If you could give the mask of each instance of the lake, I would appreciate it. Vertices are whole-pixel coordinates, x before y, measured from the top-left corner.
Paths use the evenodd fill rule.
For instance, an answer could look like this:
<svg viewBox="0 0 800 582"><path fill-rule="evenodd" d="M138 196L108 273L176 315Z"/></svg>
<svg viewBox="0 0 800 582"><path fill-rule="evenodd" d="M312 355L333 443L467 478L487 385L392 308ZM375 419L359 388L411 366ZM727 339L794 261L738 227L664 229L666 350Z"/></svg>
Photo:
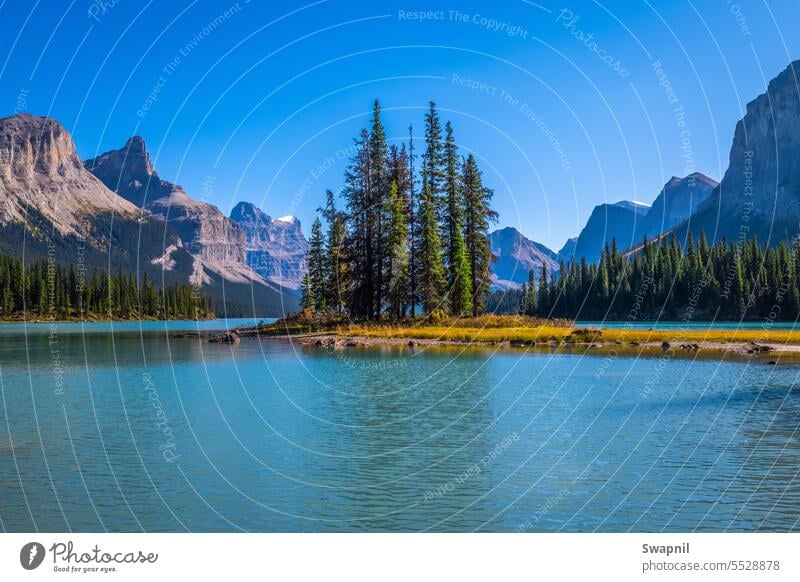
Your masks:
<svg viewBox="0 0 800 582"><path fill-rule="evenodd" d="M797 366L655 357L597 356L469 348L348 348L337 351L296 345L285 340L244 338L237 346L171 336L197 323L118 324L71 324L0 325L0 524L4 531L668 531L782 531L799 529L800 513L800 393Z"/></svg>

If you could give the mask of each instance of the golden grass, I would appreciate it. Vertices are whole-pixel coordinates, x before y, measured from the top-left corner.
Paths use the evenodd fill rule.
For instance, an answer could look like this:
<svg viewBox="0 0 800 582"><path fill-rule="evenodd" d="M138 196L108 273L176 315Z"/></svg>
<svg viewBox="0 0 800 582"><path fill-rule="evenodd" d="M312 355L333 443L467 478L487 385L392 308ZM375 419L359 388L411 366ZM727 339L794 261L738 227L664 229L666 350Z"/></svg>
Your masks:
<svg viewBox="0 0 800 582"><path fill-rule="evenodd" d="M259 331L278 335L291 334L314 333L377 338L393 338L495 343L508 341L537 342L561 341L578 343L599 342L617 342L625 344L636 344L668 342L672 344L705 342L722 343L755 343L800 344L800 331L777 330L766 327L762 329L701 330L694 328L690 330L656 330L623 328L596 330L577 327L564 320L551 321L523 316L506 316L484 315L476 318L445 318L432 322L419 319L398 324L383 323L355 324L344 321L319 321L296 318L262 327Z"/></svg>
<svg viewBox="0 0 800 582"><path fill-rule="evenodd" d="M483 342L499 342L510 341L533 342L561 341L583 343L590 341L632 343L651 343L655 342L686 343L708 342L723 343L763 343L800 344L800 331L772 330L661 330L619 329L585 330L580 328L543 325L528 327L488 328L472 327L425 326L416 327L374 326L350 326L337 329L334 333L352 336L440 340L446 341Z"/></svg>

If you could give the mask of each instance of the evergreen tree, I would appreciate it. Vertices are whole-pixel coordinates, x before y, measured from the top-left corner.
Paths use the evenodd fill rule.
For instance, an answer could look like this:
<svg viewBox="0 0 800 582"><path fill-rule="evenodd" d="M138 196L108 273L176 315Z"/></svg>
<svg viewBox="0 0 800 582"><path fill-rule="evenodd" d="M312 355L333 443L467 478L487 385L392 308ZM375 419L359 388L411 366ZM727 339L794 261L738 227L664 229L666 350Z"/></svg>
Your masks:
<svg viewBox="0 0 800 582"><path fill-rule="evenodd" d="M327 284L326 277L328 273L325 248L325 242L323 234L321 221L318 217L312 225L311 236L309 243L309 250L307 258L307 265L310 282L310 294L311 302L317 312L323 313L327 310L326 293Z"/></svg>
<svg viewBox="0 0 800 582"><path fill-rule="evenodd" d="M427 169L423 169L423 182L424 186L420 211L420 239L419 243L420 265L420 282L422 294L422 303L425 313L430 314L436 309L445 307L443 304L446 285L445 272L442 256L442 251L438 225L435 214L435 199L427 175Z"/></svg>
<svg viewBox="0 0 800 582"><path fill-rule="evenodd" d="M445 200L446 192L446 165L444 145L442 139L442 128L435 102L431 101L429 105L429 109L425 116L425 133L426 147L423 157L423 197L425 188L429 188L434 202L435 217L438 224L444 225Z"/></svg>
<svg viewBox="0 0 800 582"><path fill-rule="evenodd" d="M326 303L333 313L338 316L342 314L347 302L347 292L349 280L347 258L345 252L345 217L336 209L334 193L330 190L326 190L326 203L323 214L328 224L328 230L325 253L326 258L325 289Z"/></svg>
<svg viewBox="0 0 800 582"><path fill-rule="evenodd" d="M463 224L464 204L457 148L453 134L452 124L448 121L445 127L445 143L444 147L446 166L445 180L447 200L446 227L445 244L447 248L448 288L451 313L455 315L472 314L472 278L469 259L463 235Z"/></svg>
<svg viewBox="0 0 800 582"><path fill-rule="evenodd" d="M389 315L396 320L401 319L404 315L408 297L408 267L409 263L408 248L407 215L407 204L399 192L397 181L392 181L387 201L386 215L390 218L387 226L388 234L388 246L387 250L388 258L385 279L388 283L387 291L389 303Z"/></svg>
<svg viewBox="0 0 800 582"><path fill-rule="evenodd" d="M491 248L488 236L491 223L497 220L497 214L489 207L493 192L483 186L481 173L474 158L470 153L464 165L462 183L465 208L464 213L464 237L466 245L471 281L470 285L473 298L472 313L476 315L483 311L485 297L489 290L491 281Z"/></svg>

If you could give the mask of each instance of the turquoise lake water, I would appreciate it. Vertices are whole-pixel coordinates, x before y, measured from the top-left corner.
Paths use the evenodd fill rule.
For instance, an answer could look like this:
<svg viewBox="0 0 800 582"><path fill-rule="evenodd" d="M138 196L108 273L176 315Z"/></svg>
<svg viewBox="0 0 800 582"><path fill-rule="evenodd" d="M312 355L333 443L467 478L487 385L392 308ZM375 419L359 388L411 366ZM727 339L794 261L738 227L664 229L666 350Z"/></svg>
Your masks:
<svg viewBox="0 0 800 582"><path fill-rule="evenodd" d="M800 529L800 366L683 359L538 353L476 349L347 348L337 351L295 345L284 340L244 339L236 346L171 336L196 324L148 322L146 333L134 323L114 329L64 324L20 328L18 324L0 326L0 522L4 531L781 531Z"/></svg>

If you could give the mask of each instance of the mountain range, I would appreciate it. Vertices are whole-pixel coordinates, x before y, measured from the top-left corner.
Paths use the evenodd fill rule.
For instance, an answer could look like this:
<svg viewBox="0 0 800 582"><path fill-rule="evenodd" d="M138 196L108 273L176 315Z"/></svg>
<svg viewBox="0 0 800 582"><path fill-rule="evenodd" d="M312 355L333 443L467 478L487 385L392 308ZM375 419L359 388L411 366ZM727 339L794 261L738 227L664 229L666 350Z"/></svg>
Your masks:
<svg viewBox="0 0 800 582"><path fill-rule="evenodd" d="M215 310L222 315L278 316L297 309L306 243L297 220L244 226L221 212L216 206L192 198L182 187L161 178L155 170L143 139L135 135L122 147L81 163L69 133L53 118L20 114L0 120L0 248L15 255L22 249L29 257L45 257L66 262L81 258L87 268L117 268L147 276L164 284L188 281L212 298ZM264 258L251 266L251 241L270 241L266 250L276 253L277 276L260 274Z"/></svg>
<svg viewBox="0 0 800 582"><path fill-rule="evenodd" d="M492 249L495 259L493 266L493 288L497 290L518 288L528 280L528 270L535 270L537 282L540 269L545 267L551 272L557 271L559 262L579 261L584 257L590 263L598 260L605 245L611 245L614 240L621 251L639 245L645 236L651 239L658 237L689 218L710 195L717 182L701 173L694 173L683 178L673 177L667 182L651 205L642 202L626 200L611 204L601 204L594 208L585 226L577 237L569 239L557 254L544 245L530 240L514 229L507 227L491 233Z"/></svg>
<svg viewBox="0 0 800 582"><path fill-rule="evenodd" d="M274 219L250 202L239 202L227 217L215 206L192 198L183 188L158 176L143 139L135 135L122 147L81 163L69 133L53 118L20 114L0 120L0 249L13 254L22 251L32 258L51 256L64 259L80 256L87 266L114 267L149 275L164 284L190 281L214 299L216 309L230 314L279 315L297 308L298 291L302 286L308 245L298 220L291 216ZM598 261L604 246L615 240L619 250L635 249L645 237L654 239L673 232L682 241L689 232L697 237L702 229L710 241L753 237L772 243L795 238L800 230L800 97L797 77L800 61L796 61L769 83L766 92L748 104L745 116L737 123L727 169L720 183L699 172L669 179L651 204L628 200L596 206L578 236L568 240L557 253L508 226L490 233L494 289L513 289L527 282L529 270L557 272L559 261Z"/></svg>

